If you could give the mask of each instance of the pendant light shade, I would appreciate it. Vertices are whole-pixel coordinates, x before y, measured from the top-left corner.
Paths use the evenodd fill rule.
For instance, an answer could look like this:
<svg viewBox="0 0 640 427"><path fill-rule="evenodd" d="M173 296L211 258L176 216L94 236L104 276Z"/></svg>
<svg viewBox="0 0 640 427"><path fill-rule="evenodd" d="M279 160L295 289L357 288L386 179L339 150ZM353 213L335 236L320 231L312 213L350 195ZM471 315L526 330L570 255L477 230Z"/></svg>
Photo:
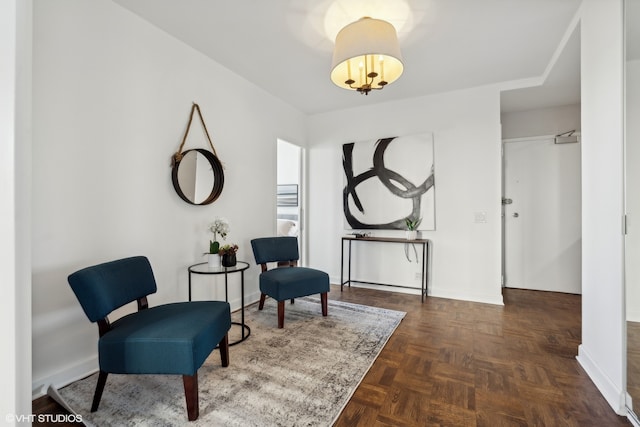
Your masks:
<svg viewBox="0 0 640 427"><path fill-rule="evenodd" d="M380 90L400 77L403 71L402 59L396 32L394 27L386 21L365 17L344 27L337 35L333 55L331 79L337 86L347 89L355 90L366 95L372 90Z"/></svg>

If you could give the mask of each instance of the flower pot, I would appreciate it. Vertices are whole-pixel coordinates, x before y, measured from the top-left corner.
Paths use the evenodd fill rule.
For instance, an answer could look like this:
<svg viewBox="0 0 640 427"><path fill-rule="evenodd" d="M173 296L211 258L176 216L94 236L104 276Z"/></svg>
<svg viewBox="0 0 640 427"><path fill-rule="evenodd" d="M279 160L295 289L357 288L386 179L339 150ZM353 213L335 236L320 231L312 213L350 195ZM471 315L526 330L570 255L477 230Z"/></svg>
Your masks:
<svg viewBox="0 0 640 427"><path fill-rule="evenodd" d="M228 253L230 254L226 254L222 255L222 261L221 259L222 266L226 267L230 267L235 266L237 262L235 253Z"/></svg>
<svg viewBox="0 0 640 427"><path fill-rule="evenodd" d="M212 253L208 254L208 267L211 268L220 268L221 266L221 258L219 254L210 254Z"/></svg>
<svg viewBox="0 0 640 427"><path fill-rule="evenodd" d="M417 238L417 230L406 230L406 239L409 240L416 240Z"/></svg>

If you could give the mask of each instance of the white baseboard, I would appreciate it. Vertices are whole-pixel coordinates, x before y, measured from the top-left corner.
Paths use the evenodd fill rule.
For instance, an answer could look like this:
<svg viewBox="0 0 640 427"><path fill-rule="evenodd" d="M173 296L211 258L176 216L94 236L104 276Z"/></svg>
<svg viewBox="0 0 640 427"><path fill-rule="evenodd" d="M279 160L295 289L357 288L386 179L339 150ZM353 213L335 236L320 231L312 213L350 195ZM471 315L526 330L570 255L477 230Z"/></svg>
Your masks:
<svg viewBox="0 0 640 427"><path fill-rule="evenodd" d="M35 399L44 396L50 386L59 389L73 382L86 377L98 371L98 359L97 354L95 356L68 367L60 371L44 377L34 379L32 383L32 399Z"/></svg>
<svg viewBox="0 0 640 427"><path fill-rule="evenodd" d="M452 292L445 289L437 288L428 288L428 296L434 297L468 301L498 305L504 305L500 287L497 295L485 295L460 292ZM415 288L406 288L372 284L353 282L351 286L380 290L418 295L420 295L421 290L419 286ZM331 278L331 284L340 284L339 278Z"/></svg>
<svg viewBox="0 0 640 427"><path fill-rule="evenodd" d="M627 411L625 401L626 392L615 385L605 373L600 370L598 366L583 345L579 345L578 350L578 355L576 358L605 399L617 414L623 416L627 416Z"/></svg>
<svg viewBox="0 0 640 427"><path fill-rule="evenodd" d="M244 306L246 307L259 301L260 296L260 292L259 291L245 294L244 302ZM240 297L238 297L229 301L231 308L232 313L241 309L241 304Z"/></svg>
<svg viewBox="0 0 640 427"><path fill-rule="evenodd" d="M501 292L501 287L496 295L492 295L476 294L460 292L452 292L445 289L438 288L430 289L429 296L443 298L460 300L474 302L490 304L504 306L504 301Z"/></svg>
<svg viewBox="0 0 640 427"><path fill-rule="evenodd" d="M383 285L379 285L362 282L357 282L353 281L351 285L352 287L378 290L389 291L408 294L420 296L420 288L412 288L396 287ZM350 286L345 284L345 288ZM336 283L332 281L331 283Z"/></svg>

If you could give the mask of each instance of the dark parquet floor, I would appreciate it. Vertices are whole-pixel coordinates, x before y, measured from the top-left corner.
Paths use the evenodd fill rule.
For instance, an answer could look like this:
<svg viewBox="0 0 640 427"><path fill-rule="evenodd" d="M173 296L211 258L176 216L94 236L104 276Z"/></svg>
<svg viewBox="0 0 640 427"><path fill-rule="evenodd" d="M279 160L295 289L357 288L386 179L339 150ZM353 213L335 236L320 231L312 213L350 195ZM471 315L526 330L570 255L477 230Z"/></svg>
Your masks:
<svg viewBox="0 0 640 427"><path fill-rule="evenodd" d="M615 414L575 358L581 339L581 296L567 294L513 289L504 289L504 307L492 305L428 297L423 305L419 297L346 287L343 293L332 291L333 298L406 311L407 315L364 379L338 420L336 426L565 426L628 426L628 420Z"/></svg>
<svg viewBox="0 0 640 427"><path fill-rule="evenodd" d="M339 427L433 426L478 427L520 426L631 426L625 418L615 414L575 359L581 339L581 296L567 294L511 289L504 290L505 307L492 305L428 297L422 305L419 296L353 287L340 292L339 286L333 286L329 298L362 304L406 311L407 315L389 341L354 394L335 424ZM48 396L33 401L34 413L65 413Z"/></svg>

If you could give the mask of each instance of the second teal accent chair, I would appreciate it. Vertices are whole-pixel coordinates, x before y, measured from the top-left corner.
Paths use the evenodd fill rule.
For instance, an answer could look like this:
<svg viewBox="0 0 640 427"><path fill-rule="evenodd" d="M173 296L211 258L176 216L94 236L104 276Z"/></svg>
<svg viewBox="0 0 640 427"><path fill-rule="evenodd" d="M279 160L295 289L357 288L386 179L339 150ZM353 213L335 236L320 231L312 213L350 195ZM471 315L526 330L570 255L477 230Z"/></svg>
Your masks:
<svg viewBox="0 0 640 427"><path fill-rule="evenodd" d="M283 328L284 324L285 300L290 299L292 304L295 298L316 294L320 294L322 312L323 316L327 316L328 312L327 294L330 289L329 275L322 271L305 267L298 267L296 263L299 259L298 242L296 237L285 236L287 237L273 237L259 238L251 240L252 247L256 263L261 265L262 272L259 277L259 285L261 293L259 309L263 309L266 296L273 298L278 304L278 328ZM277 268L268 269L268 263L277 263Z"/></svg>

